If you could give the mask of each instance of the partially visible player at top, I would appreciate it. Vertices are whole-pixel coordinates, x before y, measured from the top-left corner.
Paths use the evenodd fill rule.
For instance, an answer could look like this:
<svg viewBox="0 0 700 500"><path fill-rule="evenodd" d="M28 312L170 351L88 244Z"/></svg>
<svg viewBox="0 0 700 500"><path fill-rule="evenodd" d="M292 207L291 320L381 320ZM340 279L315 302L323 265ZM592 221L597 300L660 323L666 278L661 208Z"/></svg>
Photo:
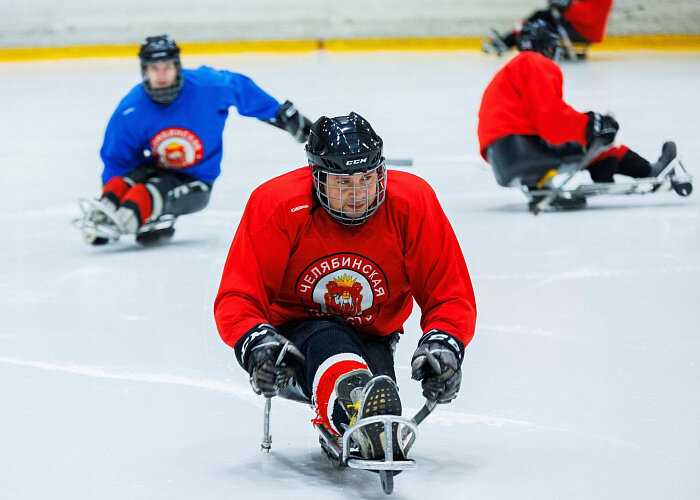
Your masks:
<svg viewBox="0 0 700 500"><path fill-rule="evenodd" d="M381 139L366 120L354 112L346 116L319 118L312 127L306 150L309 165L264 183L252 193L230 248L214 308L219 335L232 347L241 366L248 372L254 392L272 397L291 387L313 403L317 422L339 437L351 422L375 415L400 415L402 410L394 371L394 351L415 299L421 310L421 335L411 361L413 379L421 380L425 397L443 404L454 400L460 387L463 352L475 332L476 306L470 278L458 241L432 189L423 179L405 172L386 170ZM364 429L357 443L364 458L378 459L385 454L381 423ZM305 357L303 364L277 363L286 341L291 341ZM403 458L406 452L394 435L394 458Z"/></svg>
<svg viewBox="0 0 700 500"><path fill-rule="evenodd" d="M492 166L499 184L506 186L516 177L530 190L535 190L543 174L552 167L546 167L573 155L582 155L595 141L602 145L612 145L620 125L612 116L590 111L585 113L573 108L563 100L563 74L557 63L560 50L559 37L551 25L540 19L525 23L519 41L519 53L505 64L495 75L484 91L479 111L478 134L480 153ZM591 161L588 167L589 174L594 182L613 182L615 173L637 178L655 177L660 174L676 156L676 143L669 141L662 145L662 153L656 162L652 163L624 145L612 146ZM578 204L586 203L584 199L574 202ZM563 206L568 200L558 200Z"/></svg>
<svg viewBox="0 0 700 500"><path fill-rule="evenodd" d="M578 57L584 59L587 47L591 44L603 42L608 19L613 6L613 0L548 0L549 5L547 9L536 11L526 19L518 23L514 29L504 34L500 34L494 30L482 43L483 50L488 53L495 53L499 55L517 47L522 27L525 22L538 20L542 20L563 31L558 34L566 36L573 45Z"/></svg>
<svg viewBox="0 0 700 500"><path fill-rule="evenodd" d="M119 104L107 126L100 154L104 164L102 175L103 189L99 200L92 203L83 228L86 241L93 244L102 244L126 234L135 234L147 222L158 221L163 214L177 216L202 210L208 203L213 183L219 175L223 149L222 135L230 107L235 107L240 115L255 118L287 131L299 142L306 142L311 122L298 112L289 100L281 104L245 75L203 66L197 69L183 69L180 60L180 49L173 39L166 35L147 37L139 49L142 82L133 88Z"/></svg>

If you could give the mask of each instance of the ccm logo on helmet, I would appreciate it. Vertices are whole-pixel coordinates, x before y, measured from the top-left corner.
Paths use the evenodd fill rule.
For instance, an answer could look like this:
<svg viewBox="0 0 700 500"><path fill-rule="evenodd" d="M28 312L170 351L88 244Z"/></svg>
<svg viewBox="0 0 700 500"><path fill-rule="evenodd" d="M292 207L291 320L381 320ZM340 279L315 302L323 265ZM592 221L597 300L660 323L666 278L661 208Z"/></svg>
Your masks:
<svg viewBox="0 0 700 500"><path fill-rule="evenodd" d="M347 160L346 162L346 166L359 164L368 162L366 157L364 158L352 160Z"/></svg>

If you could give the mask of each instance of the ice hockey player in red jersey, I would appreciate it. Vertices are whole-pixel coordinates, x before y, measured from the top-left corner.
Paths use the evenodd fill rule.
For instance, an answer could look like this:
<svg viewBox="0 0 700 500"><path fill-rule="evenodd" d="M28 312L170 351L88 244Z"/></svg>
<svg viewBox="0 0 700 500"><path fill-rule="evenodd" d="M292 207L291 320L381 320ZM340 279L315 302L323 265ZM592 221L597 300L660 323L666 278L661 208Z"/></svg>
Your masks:
<svg viewBox="0 0 700 500"><path fill-rule="evenodd" d="M604 37L607 23L613 4L612 0L549 0L549 8L535 12L527 19L518 24L514 30L502 35L491 29L491 35L483 41L482 47L485 52L501 54L517 47L522 27L526 22L541 19L554 26L560 26L564 33L575 46L579 57L585 57L585 50L589 44L602 42Z"/></svg>
<svg viewBox="0 0 700 500"><path fill-rule="evenodd" d="M545 172L558 166L564 158L580 155L595 141L607 145L613 142L619 126L612 116L592 112L582 113L569 106L563 99L563 78L561 70L556 63L560 49L558 36L551 26L541 19L524 24L519 43L520 52L500 69L484 91L479 111L478 136L481 155L489 162L500 185L508 186L516 182L533 189ZM589 165L588 170L594 182L613 182L613 174L620 174L638 178L656 176L676 157L676 145L672 141L663 144L661 157L653 164L623 145L610 147ZM586 203L582 200L575 200L576 204Z"/></svg>
<svg viewBox="0 0 700 500"><path fill-rule="evenodd" d="M458 241L431 187L417 176L399 171L386 171L383 154L383 141L358 113L332 118L323 116L313 124L306 148L309 165L265 182L252 193L230 248L214 308L219 335L234 350L240 365L248 372L254 392L270 397L292 388L312 402L318 423L339 436L351 422L373 415L401 415L401 404L395 378L393 353L415 300L421 308L421 336L412 359L412 377L422 381L423 393L428 399L446 404L455 398L459 389L464 348L473 337L476 316L475 301L469 274ZM381 428L364 428L357 443L364 458L384 457ZM302 364L278 360L288 340L306 357ZM394 458L404 456L398 439L394 439Z"/></svg>

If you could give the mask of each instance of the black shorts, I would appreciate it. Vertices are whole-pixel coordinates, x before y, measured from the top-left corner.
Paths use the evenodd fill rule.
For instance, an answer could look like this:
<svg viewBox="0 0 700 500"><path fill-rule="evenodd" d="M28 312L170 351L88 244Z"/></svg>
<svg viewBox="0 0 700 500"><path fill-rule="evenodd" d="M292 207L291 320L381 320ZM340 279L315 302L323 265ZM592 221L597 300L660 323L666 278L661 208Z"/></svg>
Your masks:
<svg viewBox="0 0 700 500"><path fill-rule="evenodd" d="M152 165L142 165L125 174L124 179L133 184L144 184L154 189L161 197L163 214L183 215L197 212L205 208L210 200L212 184L203 182L189 175L179 172L165 169ZM153 197L153 192L149 189Z"/></svg>

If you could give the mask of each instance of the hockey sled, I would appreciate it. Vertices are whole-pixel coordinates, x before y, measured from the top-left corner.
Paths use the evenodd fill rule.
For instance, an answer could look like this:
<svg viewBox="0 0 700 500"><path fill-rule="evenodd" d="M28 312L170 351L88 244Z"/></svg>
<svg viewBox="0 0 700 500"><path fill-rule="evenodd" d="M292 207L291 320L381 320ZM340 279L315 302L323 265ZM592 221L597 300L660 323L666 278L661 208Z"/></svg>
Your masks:
<svg viewBox="0 0 700 500"><path fill-rule="evenodd" d="M340 466L345 466L379 473L381 485L385 494L391 494L393 490L393 477L404 470L412 470L418 468L415 460L407 458L399 459L393 456L394 447L392 429L395 423L398 427L399 431L396 436L403 441L400 446L407 456L417 436L417 427L437 405L434 401L427 401L422 409L411 419L403 417L388 415L381 415L364 418L347 428L341 439L333 435L324 427L320 425L315 425L318 432L321 445L328 457ZM377 460L371 460L362 458L357 448L353 446L353 437L363 428L377 423L384 424L384 443L385 455L383 459Z"/></svg>
<svg viewBox="0 0 700 500"><path fill-rule="evenodd" d="M119 230L119 222L114 218L113 211L105 208L100 200L87 198L79 199L79 205L83 216L72 220L73 226L83 232L86 242L93 242L101 239L103 243L116 242L122 234ZM163 214L158 219L148 222L140 227L136 235L136 241L142 244L150 244L165 238L171 238L175 231L174 226L177 216L172 214Z"/></svg>
<svg viewBox="0 0 700 500"><path fill-rule="evenodd" d="M313 424L319 434L319 440L322 449L329 458L340 467L346 467L365 470L378 473L383 491L387 494L391 494L393 490L393 478L402 471L417 469L416 461L408 458L402 459L394 458L393 453L394 447L392 427L398 425L398 439L402 439L401 446L407 456L416 439L418 431L417 427L434 409L436 405L435 401L426 400L425 404L412 418L390 415L379 415L362 419L347 428L342 437L335 436L324 426L320 424ZM359 449L354 444L353 437L363 428L377 423L384 424L384 443L385 455L383 459L364 459L360 454ZM271 398L266 398L264 414L264 427L261 447L262 451L269 452L271 448L271 440L269 421L271 405ZM308 399L304 401L293 397L294 401L311 403Z"/></svg>
<svg viewBox="0 0 700 500"><path fill-rule="evenodd" d="M582 184L577 186L572 181L577 173L585 169L610 146L596 141L583 153L576 143L567 143L561 146L553 147L536 136L511 135L500 139L487 148L487 158L498 184L505 187L519 187L529 200L529 210L536 215L550 207L562 209L584 207L588 197L604 195L641 194L666 191L673 189L681 196L688 196L692 191L692 178L686 170L679 157L675 158L655 177L633 179L619 182Z"/></svg>
<svg viewBox="0 0 700 500"><path fill-rule="evenodd" d="M105 242L117 241L120 235L117 226L118 222L114 220L112 211L106 209L100 200L88 198L81 198L79 201L79 206L82 212L82 217L76 218L72 220L72 225L77 229L83 232L86 242L91 242L88 240L97 238L106 240Z"/></svg>
<svg viewBox="0 0 700 500"><path fill-rule="evenodd" d="M397 425L397 438L401 440L400 447L406 456L417 439L417 426L434 410L437 403L427 399L424 405L411 419L393 415L378 415L361 419L347 428L342 437L336 436L321 424L313 424L319 434L319 440L322 449L330 459L340 467L346 466L352 468L371 471L379 474L383 490L387 495L393 492L393 477L402 471L418 468L415 460L406 458L400 459L394 457L393 426ZM364 427L380 423L384 425L384 445L385 455L383 459L365 460L360 454L359 449L354 443L353 437ZM270 430L271 397L267 397L265 403L263 421L263 436L260 449L265 452L270 452L272 440ZM279 396L286 399L310 405L311 401L306 397L292 379ZM304 356L291 342L287 342L282 348L275 365L283 364L286 354L290 355L289 362L303 363Z"/></svg>
<svg viewBox="0 0 700 500"><path fill-rule="evenodd" d="M570 207L585 206L587 198L604 195L619 195L646 194L673 190L679 195L684 197L692 194L692 178L677 156L656 177L640 178L625 182L581 184L574 188L568 186L576 173L586 167L588 163L585 159L577 165L573 165L568 172L564 169L548 172L538 185L539 189L531 190L521 185L521 188L529 200L529 210L536 215L551 206L563 208Z"/></svg>

